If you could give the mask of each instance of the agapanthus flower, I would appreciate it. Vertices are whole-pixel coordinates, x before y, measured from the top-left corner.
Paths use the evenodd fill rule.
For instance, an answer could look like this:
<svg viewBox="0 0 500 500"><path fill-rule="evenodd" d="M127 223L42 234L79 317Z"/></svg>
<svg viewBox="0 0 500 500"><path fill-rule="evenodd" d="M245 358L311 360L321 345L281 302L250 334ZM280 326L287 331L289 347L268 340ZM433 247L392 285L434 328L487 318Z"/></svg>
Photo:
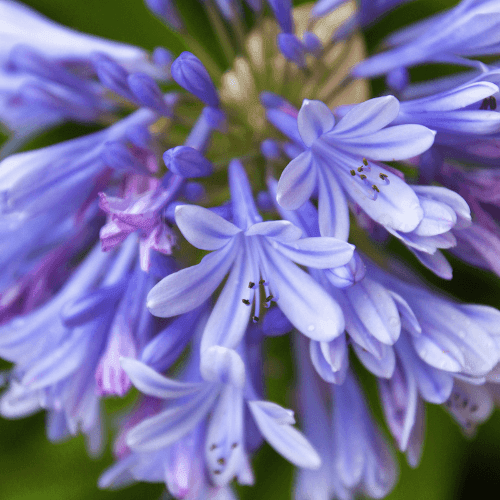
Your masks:
<svg viewBox="0 0 500 500"><path fill-rule="evenodd" d="M0 122L9 136L0 153L0 356L12 365L1 374L0 415L17 419L45 409L49 440L58 441L83 432L93 454L102 449L109 426L104 398L130 398L110 427L117 431L113 448L116 461L99 479L100 488L119 488L141 481L165 484L169 497L197 500L236 500L239 485L253 485L262 473L254 474L253 457L265 441L297 469L293 495L298 500L366 497L383 498L393 489L399 472L391 442L415 468L422 458L427 404L441 405L470 436L500 402L500 312L492 307L456 299L425 283L418 275L424 265L440 278L452 279L451 252L470 265L500 273L498 142L500 138L498 1L464 0L452 9L390 35L380 54L370 43L367 59L362 30L405 1L321 0L295 9L291 0L198 0L212 35L208 43L193 27L191 14L179 0L146 0L146 5L177 41L172 50L158 46L153 52L70 30L11 0L0 0ZM33 149L33 136L69 122L95 126L89 134ZM465 68L445 77L439 71L430 80L414 82L413 66L431 63ZM296 387L287 378L276 391L268 381L289 351ZM371 95L366 77L385 75L391 94ZM375 421L372 403L378 396L385 428ZM411 251L412 270L399 261ZM366 392L369 377L379 392Z"/></svg>

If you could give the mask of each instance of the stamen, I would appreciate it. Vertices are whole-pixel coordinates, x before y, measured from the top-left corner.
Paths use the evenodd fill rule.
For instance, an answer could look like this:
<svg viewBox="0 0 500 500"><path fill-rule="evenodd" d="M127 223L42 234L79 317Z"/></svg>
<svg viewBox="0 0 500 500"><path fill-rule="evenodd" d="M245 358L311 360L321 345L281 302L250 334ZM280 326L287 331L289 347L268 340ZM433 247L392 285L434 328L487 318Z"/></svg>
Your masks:
<svg viewBox="0 0 500 500"><path fill-rule="evenodd" d="M259 282L260 285L265 285L266 283L265 279L261 279Z"/></svg>
<svg viewBox="0 0 500 500"><path fill-rule="evenodd" d="M356 173L354 169L352 170L350 170L351 175L354 176L356 175Z"/></svg>
<svg viewBox="0 0 500 500"><path fill-rule="evenodd" d="M497 106L497 104L496 100L494 96L490 96L489 99L489 105L491 110L496 110Z"/></svg>
<svg viewBox="0 0 500 500"><path fill-rule="evenodd" d="M361 166L357 168L358 172L363 172L363 166Z"/></svg>
<svg viewBox="0 0 500 500"><path fill-rule="evenodd" d="M481 105L479 109L482 110L487 110L489 106L489 99L485 98L484 98Z"/></svg>
<svg viewBox="0 0 500 500"><path fill-rule="evenodd" d="M252 319L253 323L258 323L259 319L259 317L257 316L253 316Z"/></svg>
<svg viewBox="0 0 500 500"><path fill-rule="evenodd" d="M218 464L223 465L225 464L225 459L222 457L218 459L217 462Z"/></svg>
<svg viewBox="0 0 500 500"><path fill-rule="evenodd" d="M213 470L213 473L217 475L221 474L222 471L220 470Z"/></svg>
<svg viewBox="0 0 500 500"><path fill-rule="evenodd" d="M255 283L250 281L248 287L248 288L252 289L255 285Z"/></svg>
<svg viewBox="0 0 500 500"><path fill-rule="evenodd" d="M242 301L245 305L250 306L251 304L250 300L246 299L242 299Z"/></svg>
<svg viewBox="0 0 500 500"><path fill-rule="evenodd" d="M470 411L472 413L476 412L478 409L478 405L475 405L475 404L471 406Z"/></svg>
<svg viewBox="0 0 500 500"><path fill-rule="evenodd" d="M378 187L374 184L372 185L372 189L378 193L380 193L380 191Z"/></svg>
<svg viewBox="0 0 500 500"><path fill-rule="evenodd" d="M362 160L364 165L367 166L368 166L368 162L366 158L362 158L364 159Z"/></svg>
<svg viewBox="0 0 500 500"><path fill-rule="evenodd" d="M363 180L367 179L367 176L363 174L362 175L361 173L360 178Z"/></svg>
<svg viewBox="0 0 500 500"><path fill-rule="evenodd" d="M239 443L235 442L231 445L231 449L235 449L238 445L238 444Z"/></svg>
<svg viewBox="0 0 500 500"><path fill-rule="evenodd" d="M210 451L212 451L216 449L217 447L217 445L216 444L212 444L210 447Z"/></svg>
<svg viewBox="0 0 500 500"><path fill-rule="evenodd" d="M270 302L274 298L272 294L271 294L267 297L266 297L265 301L268 302Z"/></svg>

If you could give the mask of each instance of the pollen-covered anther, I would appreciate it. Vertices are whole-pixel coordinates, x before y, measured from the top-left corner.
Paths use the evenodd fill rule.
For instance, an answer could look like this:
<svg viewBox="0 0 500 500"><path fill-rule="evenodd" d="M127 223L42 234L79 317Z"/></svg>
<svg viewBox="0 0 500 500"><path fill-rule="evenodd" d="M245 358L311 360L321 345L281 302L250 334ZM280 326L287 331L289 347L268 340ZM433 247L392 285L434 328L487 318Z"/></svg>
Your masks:
<svg viewBox="0 0 500 500"><path fill-rule="evenodd" d="M245 305L250 306L251 304L250 300L246 299L242 299L242 301Z"/></svg>
<svg viewBox="0 0 500 500"><path fill-rule="evenodd" d="M380 193L380 189L376 186L378 185L373 184L372 187L372 189L378 193Z"/></svg>
<svg viewBox="0 0 500 500"><path fill-rule="evenodd" d="M368 162L366 158L363 158L363 161L362 159L364 166L368 166Z"/></svg>
<svg viewBox="0 0 500 500"><path fill-rule="evenodd" d="M361 173L360 178L363 180L367 179L367 176L363 174L362 175Z"/></svg>
<svg viewBox="0 0 500 500"><path fill-rule="evenodd" d="M255 285L255 283L250 281L248 287L248 288L252 289Z"/></svg>
<svg viewBox="0 0 500 500"><path fill-rule="evenodd" d="M361 167L358 167L357 171L359 172L363 172L363 166L359 166Z"/></svg>
<svg viewBox="0 0 500 500"><path fill-rule="evenodd" d="M224 465L225 464L225 460L222 456L221 458L217 459L217 463L221 465Z"/></svg>
<svg viewBox="0 0 500 500"><path fill-rule="evenodd" d="M388 175L383 173L379 173L379 178L384 181L387 186L388 184L389 186L390 182Z"/></svg>
<svg viewBox="0 0 500 500"><path fill-rule="evenodd" d="M259 319L259 317L257 316L253 316L252 319L253 323L258 323Z"/></svg>
<svg viewBox="0 0 500 500"><path fill-rule="evenodd" d="M353 176L357 175L356 174L356 172L353 168L351 171L350 169L350 174Z"/></svg>

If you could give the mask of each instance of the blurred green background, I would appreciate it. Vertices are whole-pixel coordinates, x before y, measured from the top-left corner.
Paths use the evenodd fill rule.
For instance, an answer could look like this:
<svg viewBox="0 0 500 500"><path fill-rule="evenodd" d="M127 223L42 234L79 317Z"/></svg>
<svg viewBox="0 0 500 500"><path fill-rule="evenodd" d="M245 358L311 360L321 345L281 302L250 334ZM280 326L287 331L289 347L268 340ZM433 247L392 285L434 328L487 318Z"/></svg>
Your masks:
<svg viewBox="0 0 500 500"><path fill-rule="evenodd" d="M82 436L56 446L47 442L44 431L44 414L39 414L20 421L0 420L0 500L99 500L158 499L163 491L163 485L139 484L120 491L99 491L96 486L98 476L112 461L109 445L100 459L91 459L87 456ZM490 420L480 428L474 440L466 440L458 427L442 408L428 405L426 438L422 462L417 470L411 470L406 464L402 455L398 454L401 470L399 482L389 500L444 500L477 498L500 489L500 412L495 412ZM160 45L169 48L177 55L184 49L182 40L163 26L144 6L141 0L28 0L28 4L56 21L79 30L151 49ZM241 499L289 499L293 475L293 468L266 445L259 452L254 460L256 484L253 488L238 488ZM500 306L498 280L487 273L474 270L452 259L456 277L448 284L424 272L427 279L465 301ZM269 398L286 406L292 405L290 388L293 383L293 370L287 338L271 339L266 346L268 356L267 367ZM418 0L403 6L366 32L368 51L372 51L389 31L457 3L450 0ZM206 23L197 21L202 10L195 0L181 0L182 10L191 17L191 27L212 48L212 35ZM37 141L37 146L88 131L85 127L63 127ZM363 378L373 410L380 424L382 420L373 380ZM106 409L116 415L124 403L116 400L106 401ZM418 70L412 73L417 78L428 77L426 71ZM375 92L381 88L381 81L373 83ZM129 405L135 396L131 394L125 403Z"/></svg>

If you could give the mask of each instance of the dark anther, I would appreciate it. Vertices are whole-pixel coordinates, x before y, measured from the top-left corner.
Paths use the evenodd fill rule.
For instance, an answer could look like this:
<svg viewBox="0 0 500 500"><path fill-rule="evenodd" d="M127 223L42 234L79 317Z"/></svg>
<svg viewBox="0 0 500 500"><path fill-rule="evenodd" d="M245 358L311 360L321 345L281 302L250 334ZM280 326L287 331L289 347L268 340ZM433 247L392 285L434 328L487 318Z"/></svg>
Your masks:
<svg viewBox="0 0 500 500"><path fill-rule="evenodd" d="M242 301L245 305L250 306L251 303L250 302L248 299L242 299Z"/></svg>
<svg viewBox="0 0 500 500"><path fill-rule="evenodd" d="M250 281L248 287L249 288L251 289L252 288L255 286L255 283Z"/></svg>
<svg viewBox="0 0 500 500"><path fill-rule="evenodd" d="M274 297L272 294L270 295L267 297L266 296L265 302L270 302Z"/></svg>
<svg viewBox="0 0 500 500"><path fill-rule="evenodd" d="M388 178L387 174L381 173L379 175L380 179L384 180Z"/></svg>
<svg viewBox="0 0 500 500"><path fill-rule="evenodd" d="M471 421L467 421L466 424L466 428L469 429L473 426L472 425Z"/></svg>
<svg viewBox="0 0 500 500"><path fill-rule="evenodd" d="M259 282L260 285L264 285L265 283L265 279L261 279Z"/></svg>
<svg viewBox="0 0 500 500"><path fill-rule="evenodd" d="M358 172L363 172L363 166L361 166L357 168Z"/></svg>
<svg viewBox="0 0 500 500"><path fill-rule="evenodd" d="M360 177L363 181L364 180L367 178L366 175L362 174L361 173Z"/></svg>
<svg viewBox="0 0 500 500"><path fill-rule="evenodd" d="M459 399L460 396L459 393L455 393L453 396L453 397L455 400L455 401Z"/></svg>
<svg viewBox="0 0 500 500"><path fill-rule="evenodd" d="M218 464L223 465L225 464L225 459L221 457L221 459L220 457L217 461Z"/></svg>
<svg viewBox="0 0 500 500"><path fill-rule="evenodd" d="M464 399L462 403L462 407L465 408L466 408L468 404L468 400L466 399Z"/></svg>
<svg viewBox="0 0 500 500"><path fill-rule="evenodd" d="M366 166L368 166L368 162L366 158L363 158L363 164Z"/></svg>
<svg viewBox="0 0 500 500"><path fill-rule="evenodd" d="M213 470L213 473L217 475L221 474L221 471L219 470Z"/></svg>
<svg viewBox="0 0 500 500"><path fill-rule="evenodd" d="M478 409L478 405L473 405L472 407L471 405L470 412L472 413L476 412Z"/></svg>
<svg viewBox="0 0 500 500"><path fill-rule="evenodd" d="M450 400L448 400L446 401L446 405L449 409L452 405L452 404Z"/></svg>
<svg viewBox="0 0 500 500"><path fill-rule="evenodd" d="M494 96L490 96L489 99L489 105L491 110L496 110L497 104L496 100Z"/></svg>
<svg viewBox="0 0 500 500"><path fill-rule="evenodd" d="M373 186L372 184L372 189L378 193L380 192L379 188L374 184Z"/></svg>
<svg viewBox="0 0 500 500"><path fill-rule="evenodd" d="M259 317L257 316L253 316L252 319L253 322L256 323L259 321Z"/></svg>
<svg viewBox="0 0 500 500"><path fill-rule="evenodd" d="M486 97L485 99L483 99L482 103L479 109L482 110L487 110L489 106L489 101Z"/></svg>
<svg viewBox="0 0 500 500"><path fill-rule="evenodd" d="M217 447L217 445L216 444L212 444L210 448L210 451L212 451L216 449Z"/></svg>
<svg viewBox="0 0 500 500"><path fill-rule="evenodd" d="M354 169L352 170L350 170L351 175L354 176L356 175L356 173Z"/></svg>
<svg viewBox="0 0 500 500"><path fill-rule="evenodd" d="M235 442L231 445L231 449L233 449L237 448L238 444L239 443Z"/></svg>

